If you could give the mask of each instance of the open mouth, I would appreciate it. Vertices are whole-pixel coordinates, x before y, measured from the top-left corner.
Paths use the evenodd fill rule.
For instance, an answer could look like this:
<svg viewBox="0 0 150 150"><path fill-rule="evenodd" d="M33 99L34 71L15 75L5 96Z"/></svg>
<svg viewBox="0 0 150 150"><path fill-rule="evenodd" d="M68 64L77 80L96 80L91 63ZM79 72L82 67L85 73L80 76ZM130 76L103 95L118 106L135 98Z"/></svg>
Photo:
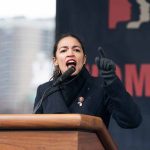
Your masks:
<svg viewBox="0 0 150 150"><path fill-rule="evenodd" d="M72 66L76 67L76 63L77 64L75 60L68 60L66 63L67 68L68 67Z"/></svg>

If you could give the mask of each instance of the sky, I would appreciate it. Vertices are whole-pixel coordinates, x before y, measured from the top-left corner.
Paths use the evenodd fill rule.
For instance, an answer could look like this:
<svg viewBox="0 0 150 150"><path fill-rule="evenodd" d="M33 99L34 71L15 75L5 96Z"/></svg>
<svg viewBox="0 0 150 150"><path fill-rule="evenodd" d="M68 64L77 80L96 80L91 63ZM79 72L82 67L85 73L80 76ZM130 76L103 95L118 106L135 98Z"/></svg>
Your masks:
<svg viewBox="0 0 150 150"><path fill-rule="evenodd" d="M56 0L0 0L0 18L14 17L19 16L24 16L28 18L34 19L35 18L46 18L55 17L56 7Z"/></svg>

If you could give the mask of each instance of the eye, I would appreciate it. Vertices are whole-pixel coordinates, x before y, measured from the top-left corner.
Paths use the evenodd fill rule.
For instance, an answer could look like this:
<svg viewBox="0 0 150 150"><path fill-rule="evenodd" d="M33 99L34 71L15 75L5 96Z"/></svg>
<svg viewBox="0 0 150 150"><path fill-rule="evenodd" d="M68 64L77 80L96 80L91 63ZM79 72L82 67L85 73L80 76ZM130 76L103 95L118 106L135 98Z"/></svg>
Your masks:
<svg viewBox="0 0 150 150"><path fill-rule="evenodd" d="M77 48L73 50L76 52L80 52L81 50Z"/></svg>
<svg viewBox="0 0 150 150"><path fill-rule="evenodd" d="M62 49L61 48L60 53L63 53L67 51L67 49Z"/></svg>

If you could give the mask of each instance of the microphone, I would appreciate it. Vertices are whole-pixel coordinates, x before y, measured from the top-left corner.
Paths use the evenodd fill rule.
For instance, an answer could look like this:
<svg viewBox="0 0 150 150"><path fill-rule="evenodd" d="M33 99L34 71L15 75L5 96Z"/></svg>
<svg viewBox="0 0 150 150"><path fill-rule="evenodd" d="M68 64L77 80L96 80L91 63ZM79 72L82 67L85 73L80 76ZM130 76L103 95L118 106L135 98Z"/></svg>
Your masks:
<svg viewBox="0 0 150 150"><path fill-rule="evenodd" d="M53 86L55 86L59 84L69 77L72 73L74 73L76 69L75 68L74 66L70 66L72 67L68 67L70 68L62 74L53 84Z"/></svg>
<svg viewBox="0 0 150 150"><path fill-rule="evenodd" d="M59 90L59 87L58 87L56 85L60 84L62 82L66 79L74 72L75 72L75 67L74 66L70 66L72 67L68 67L70 68L65 72L54 82L52 86L46 89L40 100L36 106L35 107L33 111L34 114L37 113L42 104L43 100L49 95ZM56 86L55 88L54 86L55 86Z"/></svg>

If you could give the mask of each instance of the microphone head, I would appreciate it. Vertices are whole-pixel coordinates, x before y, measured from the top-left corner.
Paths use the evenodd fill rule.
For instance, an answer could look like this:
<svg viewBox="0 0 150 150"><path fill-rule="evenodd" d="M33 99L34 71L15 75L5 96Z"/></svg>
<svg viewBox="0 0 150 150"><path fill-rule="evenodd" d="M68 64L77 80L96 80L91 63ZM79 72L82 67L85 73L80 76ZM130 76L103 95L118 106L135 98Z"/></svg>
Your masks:
<svg viewBox="0 0 150 150"><path fill-rule="evenodd" d="M68 69L56 80L53 84L53 86L55 86L61 83L62 82L74 73L76 69L75 68L74 66L72 66L68 67Z"/></svg>
<svg viewBox="0 0 150 150"><path fill-rule="evenodd" d="M68 70L72 71L73 74L76 70L74 66L70 66L69 65Z"/></svg>
<svg viewBox="0 0 150 150"><path fill-rule="evenodd" d="M62 75L63 78L66 78L72 75L76 70L74 66L69 66L68 68Z"/></svg>
<svg viewBox="0 0 150 150"><path fill-rule="evenodd" d="M63 81L74 73L76 69L75 68L74 66L72 66L68 67L68 68L60 77L62 81Z"/></svg>

